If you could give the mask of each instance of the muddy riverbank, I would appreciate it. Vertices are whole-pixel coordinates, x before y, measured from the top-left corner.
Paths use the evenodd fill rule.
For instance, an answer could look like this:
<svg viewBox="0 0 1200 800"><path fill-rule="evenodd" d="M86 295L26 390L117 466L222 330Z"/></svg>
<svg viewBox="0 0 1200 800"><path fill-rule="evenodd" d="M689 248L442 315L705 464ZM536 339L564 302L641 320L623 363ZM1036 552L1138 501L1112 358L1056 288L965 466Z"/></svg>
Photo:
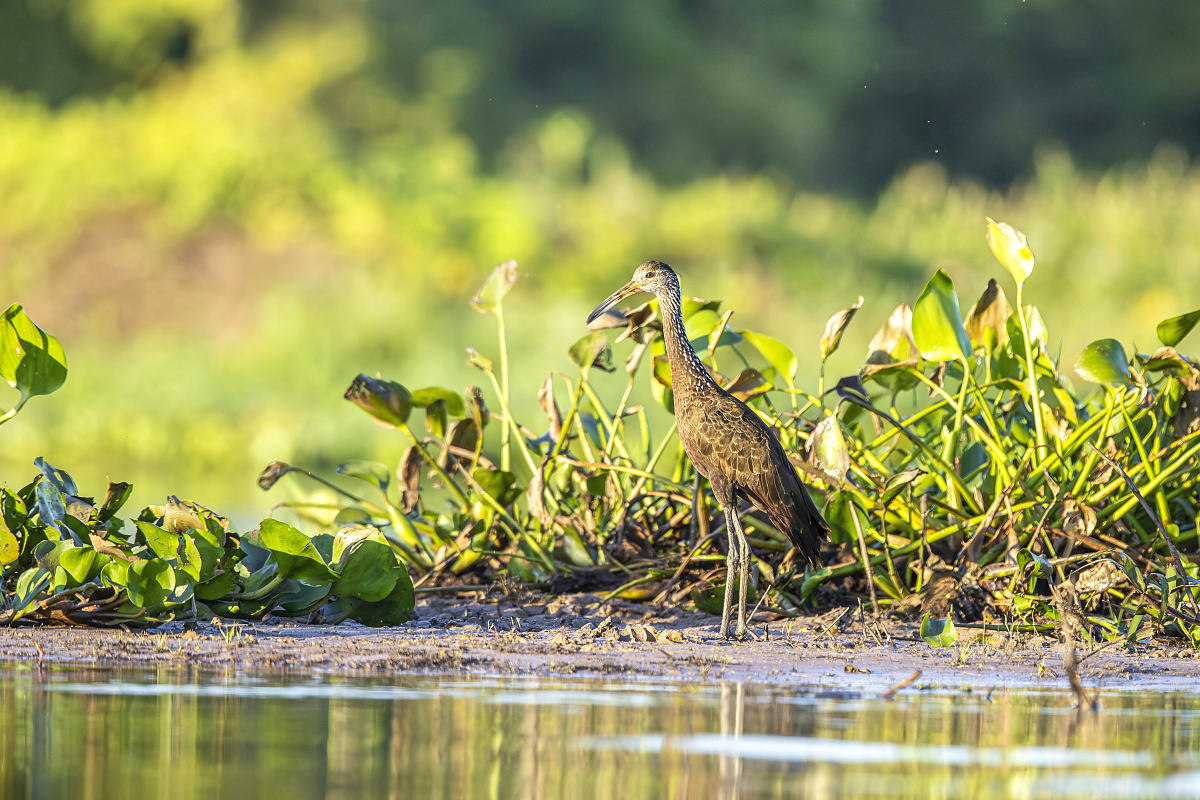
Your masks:
<svg viewBox="0 0 1200 800"><path fill-rule="evenodd" d="M0 661L31 666L161 666L221 672L257 671L381 675L392 673L599 676L624 679L705 680L752 680L778 684L817 685L845 691L883 692L921 671L905 691L939 688L980 691L1001 687L1067 688L1062 647L1054 637L961 628L958 643L948 648L933 648L919 639L916 623L877 619L850 608L794 620L755 618L752 641L730 642L718 638L715 617L694 612L666 611L623 601L601 603L596 595L580 594L550 599L488 596L426 599L418 605L417 618L401 628L373 629L353 624L318 626L276 619L254 624L220 621L192 626L176 623L145 632L78 628L17 628L0 630ZM1164 645L1121 645L1092 652L1081 646L1079 674L1087 688L1200 688L1200 660L1192 650Z"/></svg>

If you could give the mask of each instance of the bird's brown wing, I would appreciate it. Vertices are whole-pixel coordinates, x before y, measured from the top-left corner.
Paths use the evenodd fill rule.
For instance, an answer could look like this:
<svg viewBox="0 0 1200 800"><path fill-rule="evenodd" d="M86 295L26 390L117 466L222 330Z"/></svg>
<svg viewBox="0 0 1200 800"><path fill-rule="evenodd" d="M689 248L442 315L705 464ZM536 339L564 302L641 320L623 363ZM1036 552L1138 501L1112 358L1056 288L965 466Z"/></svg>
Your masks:
<svg viewBox="0 0 1200 800"><path fill-rule="evenodd" d="M768 516L774 526L787 535L810 563L819 564L818 543L828 540L829 529L797 474L777 438L755 413L739 400L723 393L719 398L695 404L687 422L691 432L684 444L697 469L713 483L715 491L719 483L728 483L732 491L749 499ZM681 420L681 434L686 421Z"/></svg>

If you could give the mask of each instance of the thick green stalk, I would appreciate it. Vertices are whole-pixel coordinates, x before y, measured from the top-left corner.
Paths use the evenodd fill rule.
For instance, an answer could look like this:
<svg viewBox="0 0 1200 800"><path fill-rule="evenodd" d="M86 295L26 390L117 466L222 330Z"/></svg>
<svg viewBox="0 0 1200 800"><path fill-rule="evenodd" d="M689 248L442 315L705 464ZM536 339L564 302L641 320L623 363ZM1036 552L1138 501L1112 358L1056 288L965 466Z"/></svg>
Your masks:
<svg viewBox="0 0 1200 800"><path fill-rule="evenodd" d="M497 381L496 376L489 370L487 373L498 395L505 420L505 425L502 429L502 440L504 447L502 454L501 468L505 471L510 471L510 461L508 457L508 434L510 430L516 434L520 449L531 472L536 473L537 469L522 435L512 415L508 402L506 390Z"/></svg>
<svg viewBox="0 0 1200 800"><path fill-rule="evenodd" d="M1017 282L1017 305L1016 310L1022 332L1025 353L1026 367L1030 386L1031 400L1033 407L1037 445L1037 450L1035 456L1035 464L1040 466L1043 459L1045 447L1045 436L1041 414L1036 371L1029 339L1028 326L1024 315L1022 295L1023 287L1023 282Z"/></svg>
<svg viewBox="0 0 1200 800"><path fill-rule="evenodd" d="M501 376L498 391L506 418L512 420L508 410L509 398L509 377L505 322L501 305L497 303L495 313L498 323L498 339L500 354L500 362ZM511 458L510 453L510 426L504 426L501 431L501 470L510 471Z"/></svg>

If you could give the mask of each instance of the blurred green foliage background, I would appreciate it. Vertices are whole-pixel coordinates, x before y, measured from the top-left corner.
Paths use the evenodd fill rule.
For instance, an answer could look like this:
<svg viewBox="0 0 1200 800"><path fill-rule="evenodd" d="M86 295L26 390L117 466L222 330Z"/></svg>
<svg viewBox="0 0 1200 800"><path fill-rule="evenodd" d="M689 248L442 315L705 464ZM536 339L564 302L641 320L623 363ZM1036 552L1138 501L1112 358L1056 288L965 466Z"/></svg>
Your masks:
<svg viewBox="0 0 1200 800"><path fill-rule="evenodd" d="M33 404L0 434L0 480L21 484L39 454L99 491L105 476L134 482L140 504L174 491L228 511L266 505L252 478L274 458L323 469L352 456L394 461L407 443L368 425L340 397L351 376L376 372L414 386L480 382L461 357L465 346L492 347L492 321L469 312L466 301L494 263L515 257L526 276L507 301L516 409L534 419L537 387L548 371L571 369L565 347L583 332L583 316L647 257L678 266L687 292L725 298L735 325L770 332L798 350L805 387L816 385L817 343L826 318L862 293L868 301L830 365L831 376L855 370L871 334L898 302L911 302L934 268L946 267L968 303L997 271L983 238L985 213L1027 232L1040 266L1028 289L1071 361L1086 342L1107 335L1150 348L1156 321L1200 306L1200 171L1191 161L1200 144L1200 5L1186 3L973 0L949 5L918 0L744 4L730 0L631 3L333 0L11 0L0 5L0 307L17 300L66 346L72 373L61 393Z"/></svg>

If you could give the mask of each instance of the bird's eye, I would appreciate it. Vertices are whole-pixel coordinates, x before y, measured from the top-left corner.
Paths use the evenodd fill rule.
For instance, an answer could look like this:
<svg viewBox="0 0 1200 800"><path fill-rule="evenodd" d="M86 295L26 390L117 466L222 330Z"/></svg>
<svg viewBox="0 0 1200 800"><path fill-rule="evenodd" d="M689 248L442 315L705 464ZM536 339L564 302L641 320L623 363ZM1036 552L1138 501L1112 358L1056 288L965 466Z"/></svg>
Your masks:
<svg viewBox="0 0 1200 800"><path fill-rule="evenodd" d="M656 274L652 271L645 273L645 278L653 278Z"/></svg>

